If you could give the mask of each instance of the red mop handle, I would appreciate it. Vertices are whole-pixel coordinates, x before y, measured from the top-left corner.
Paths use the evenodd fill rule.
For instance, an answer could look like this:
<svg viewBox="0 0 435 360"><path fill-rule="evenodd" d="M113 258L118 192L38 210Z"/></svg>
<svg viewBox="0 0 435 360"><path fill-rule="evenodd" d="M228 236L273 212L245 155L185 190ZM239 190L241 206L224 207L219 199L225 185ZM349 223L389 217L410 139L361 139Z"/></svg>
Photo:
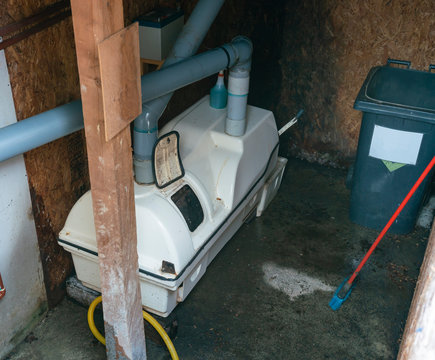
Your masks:
<svg viewBox="0 0 435 360"><path fill-rule="evenodd" d="M431 170L435 163L435 155L433 158L411 189L403 201L390 219L368 251L360 263L357 268L347 282L348 284L352 284L354 280L371 255L374 250L398 216L404 207L420 185L427 175Z"/></svg>

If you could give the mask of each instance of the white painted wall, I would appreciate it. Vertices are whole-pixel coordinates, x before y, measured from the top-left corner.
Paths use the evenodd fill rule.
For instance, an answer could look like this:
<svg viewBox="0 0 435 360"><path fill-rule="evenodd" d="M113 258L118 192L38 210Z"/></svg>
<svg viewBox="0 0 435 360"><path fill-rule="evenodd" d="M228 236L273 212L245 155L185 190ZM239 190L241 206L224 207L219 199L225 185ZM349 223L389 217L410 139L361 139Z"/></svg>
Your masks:
<svg viewBox="0 0 435 360"><path fill-rule="evenodd" d="M0 358L7 354L17 343L21 341L44 314L47 307L46 296L34 221L32 217L31 201L23 157L20 155L0 163L0 270L6 290L6 295L0 301ZM4 51L0 51L0 128L16 122L16 117Z"/></svg>

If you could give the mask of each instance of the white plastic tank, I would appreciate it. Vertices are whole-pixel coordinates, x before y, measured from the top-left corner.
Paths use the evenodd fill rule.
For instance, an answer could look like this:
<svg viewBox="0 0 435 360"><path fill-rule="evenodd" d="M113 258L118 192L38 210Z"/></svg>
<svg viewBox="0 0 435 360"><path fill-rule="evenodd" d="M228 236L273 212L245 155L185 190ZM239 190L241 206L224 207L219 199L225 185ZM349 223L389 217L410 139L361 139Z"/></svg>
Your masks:
<svg viewBox="0 0 435 360"><path fill-rule="evenodd" d="M208 265L224 245L239 228L245 219L253 214L261 215L278 190L287 159L278 158L278 135L273 114L269 111L250 106L247 110L247 126L245 134L239 138L225 134L226 109L210 108L208 95L170 122L161 131L162 135L173 130L180 134L180 155L185 172L184 177L161 189L153 185L135 185L135 198L140 280L143 306L148 310L162 316L167 316L179 302L183 301L205 272ZM88 287L100 290L96 237L93 216L91 193L87 192L74 206L59 236L59 244L72 253L78 278Z"/></svg>

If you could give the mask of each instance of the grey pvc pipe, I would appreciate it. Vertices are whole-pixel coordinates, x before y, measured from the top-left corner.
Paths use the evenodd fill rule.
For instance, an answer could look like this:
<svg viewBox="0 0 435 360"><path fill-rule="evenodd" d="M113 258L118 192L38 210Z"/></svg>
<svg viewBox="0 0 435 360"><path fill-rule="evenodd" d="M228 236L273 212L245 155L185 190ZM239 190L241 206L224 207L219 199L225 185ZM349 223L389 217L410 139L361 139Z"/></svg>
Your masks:
<svg viewBox="0 0 435 360"><path fill-rule="evenodd" d="M176 41L167 59L163 65L163 68L191 56L196 53L199 47L206 35L210 27L220 10L225 0L199 0L183 29Z"/></svg>
<svg viewBox="0 0 435 360"><path fill-rule="evenodd" d="M226 124L226 131L229 135L240 136L244 134L246 123L246 111L252 50L252 43L248 38L241 36L235 38L232 42L215 49L197 55L169 66L159 71L145 75L142 79L142 97L143 101L148 101L170 93L191 83L202 79L216 73L221 69L226 67L231 68L228 86L228 112ZM148 151L152 151L152 145L150 144Z"/></svg>
<svg viewBox="0 0 435 360"><path fill-rule="evenodd" d="M0 162L30 150L72 133L83 128L83 117L81 100L77 100L45 112L4 127L0 129Z"/></svg>
<svg viewBox="0 0 435 360"><path fill-rule="evenodd" d="M237 136L241 136L245 133L246 127L246 120L247 102L249 90L250 71L239 69L231 69L228 79L227 116L225 126L225 131L228 135Z"/></svg>
<svg viewBox="0 0 435 360"><path fill-rule="evenodd" d="M152 173L151 156L153 147L158 135L158 121L171 98L173 93L169 92L168 94L150 101L143 104L142 113L134 122L133 139L135 179L139 183L150 183L154 182L154 177ZM187 22L184 26L162 68L169 66L195 54L212 24L225 0L199 0Z"/></svg>
<svg viewBox="0 0 435 360"><path fill-rule="evenodd" d="M83 128L83 118L81 101L77 100L23 120L0 129L0 162L70 134ZM168 59L165 63L165 66L192 55L198 48L225 0L200 0L196 6L178 39ZM138 122L140 130L156 127L157 122L170 99L171 93L144 105L144 115ZM139 153L147 153L154 144L157 133L156 131L151 142L145 143ZM142 144L139 140L134 144Z"/></svg>
<svg viewBox="0 0 435 360"><path fill-rule="evenodd" d="M187 85L217 73L228 65L232 66L236 60L236 50L230 45L227 44L223 46L231 58L229 63L228 58L225 52L222 48L218 48L205 52L169 66L159 71L150 73L142 78L142 99L144 103L159 97L170 93Z"/></svg>
<svg viewBox="0 0 435 360"><path fill-rule="evenodd" d="M17 155L21 154L79 130L83 128L83 118L81 102L79 100L61 106L0 129L0 162ZM202 41L224 2L224 0L200 0L196 6L172 50L163 68L168 67L190 56L197 51ZM157 136L157 122L170 99L173 91L183 85L172 86L172 91L165 90L165 95L143 104L143 113L135 122L134 132L135 158L142 160L151 155L153 145ZM201 76L199 72L193 76L197 79L208 76L226 66L216 65L222 61L222 49L218 61L214 61L214 68L212 72L205 70ZM197 81L193 80L186 83Z"/></svg>
<svg viewBox="0 0 435 360"><path fill-rule="evenodd" d="M219 47L189 58L164 68L158 71L147 74L142 77L142 101L146 102L170 93L178 89L212 75L225 68L231 68L231 72L249 73L251 61L252 49L252 43L247 37L241 36L237 36L232 42Z"/></svg>

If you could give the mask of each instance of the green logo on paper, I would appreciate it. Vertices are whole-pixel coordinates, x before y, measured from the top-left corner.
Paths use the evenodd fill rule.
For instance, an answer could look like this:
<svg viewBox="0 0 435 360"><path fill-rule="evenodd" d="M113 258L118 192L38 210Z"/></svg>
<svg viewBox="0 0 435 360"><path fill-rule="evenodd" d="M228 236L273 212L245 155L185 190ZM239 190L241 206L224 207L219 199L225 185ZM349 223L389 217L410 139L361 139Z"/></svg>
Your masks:
<svg viewBox="0 0 435 360"><path fill-rule="evenodd" d="M392 172L399 169L407 164L400 163L384 160L382 160L382 161L389 171Z"/></svg>

